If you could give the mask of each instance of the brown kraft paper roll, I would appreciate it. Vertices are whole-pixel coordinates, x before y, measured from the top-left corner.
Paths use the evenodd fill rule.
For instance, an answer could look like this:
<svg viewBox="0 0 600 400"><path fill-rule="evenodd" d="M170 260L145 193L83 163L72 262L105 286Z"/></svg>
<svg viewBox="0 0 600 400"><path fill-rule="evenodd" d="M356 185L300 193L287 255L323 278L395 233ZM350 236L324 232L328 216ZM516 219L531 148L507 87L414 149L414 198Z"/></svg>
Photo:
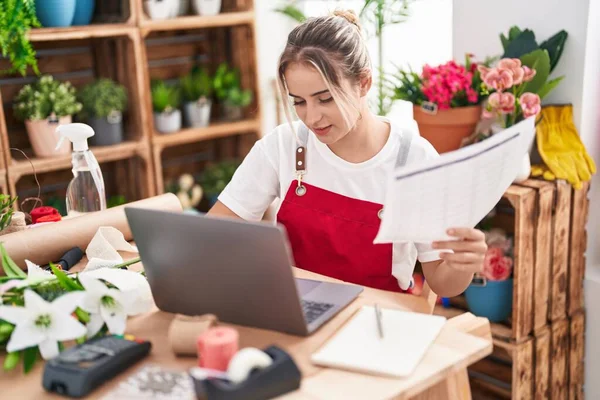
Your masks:
<svg viewBox="0 0 600 400"><path fill-rule="evenodd" d="M181 212L182 208L179 200L172 192L141 200L116 207L47 224L4 235L0 239L9 255L20 268L25 269L25 258L40 265L57 260L67 251L76 246L85 251L91 240L100 226L110 226L114 227L123 233L125 240L132 241L132 234L124 211L124 207L132 207ZM0 275L4 274L0 267Z"/></svg>

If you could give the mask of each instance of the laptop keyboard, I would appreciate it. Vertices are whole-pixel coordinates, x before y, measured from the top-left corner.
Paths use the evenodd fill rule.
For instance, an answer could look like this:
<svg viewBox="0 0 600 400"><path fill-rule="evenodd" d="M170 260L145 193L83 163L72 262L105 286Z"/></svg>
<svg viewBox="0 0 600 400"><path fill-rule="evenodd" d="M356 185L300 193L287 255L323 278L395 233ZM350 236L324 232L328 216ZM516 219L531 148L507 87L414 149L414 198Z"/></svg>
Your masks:
<svg viewBox="0 0 600 400"><path fill-rule="evenodd" d="M301 302L306 321L309 325L311 323L322 315L334 306L334 304L320 302L316 302L302 299Z"/></svg>

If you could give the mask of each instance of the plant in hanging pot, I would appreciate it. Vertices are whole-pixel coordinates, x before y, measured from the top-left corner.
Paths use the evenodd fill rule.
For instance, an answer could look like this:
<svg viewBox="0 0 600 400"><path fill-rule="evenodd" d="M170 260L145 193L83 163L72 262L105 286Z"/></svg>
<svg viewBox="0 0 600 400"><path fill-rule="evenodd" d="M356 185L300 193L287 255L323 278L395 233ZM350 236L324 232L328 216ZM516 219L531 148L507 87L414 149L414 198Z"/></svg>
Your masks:
<svg viewBox="0 0 600 400"><path fill-rule="evenodd" d="M243 109L249 105L253 99L253 93L249 90L242 90L239 75L239 71L235 69L231 69L224 63L218 67L213 80L215 94L220 103L222 116L225 120L232 121L242 119L243 115Z"/></svg>
<svg viewBox="0 0 600 400"><path fill-rule="evenodd" d="M506 320L512 312L513 282L512 274L513 270L513 250L512 239L507 236L503 230L495 228L485 232L488 249L484 259L484 265L482 273L476 275L464 294L469 309L473 314L487 318L492 322L501 322Z"/></svg>
<svg viewBox="0 0 600 400"><path fill-rule="evenodd" d="M472 61L472 56L468 54L464 65L451 61L439 66L433 67L425 64L420 75L416 72L399 69L393 78L394 92L394 99L408 101L413 104L413 115L419 127L420 135L429 141L439 153L455 150L459 148L463 139L471 135L474 131L481 114L481 102L485 99L479 89L481 81L477 68L478 64Z"/></svg>
<svg viewBox="0 0 600 400"><path fill-rule="evenodd" d="M16 96L13 110L16 118L25 122L27 133L34 152L39 157L49 157L60 155L70 154L71 146L69 141L64 141L59 149L55 150L60 138L56 131L57 125L71 123L73 115L81 111L82 105L77 101L75 88L68 82L61 82L55 79L50 75L44 75L34 83L25 85Z"/></svg>
<svg viewBox="0 0 600 400"><path fill-rule="evenodd" d="M109 79L103 78L85 86L79 93L79 99L83 106L79 117L94 129L95 135L88 139L90 144L94 146L108 146L122 142L123 138L123 113L127 108L128 98L125 87Z"/></svg>
<svg viewBox="0 0 600 400"><path fill-rule="evenodd" d="M205 127L209 125L212 102L211 98L212 94L212 80L208 73L205 69L195 68L182 78L180 82L184 103L183 108L185 125L195 127Z"/></svg>
<svg viewBox="0 0 600 400"><path fill-rule="evenodd" d="M165 133L169 133L179 131L182 125L182 120L181 111L177 108L180 106L181 98L180 88L175 85L167 85L163 80L157 80L152 83L151 93L154 112L154 120L155 128L158 132Z"/></svg>

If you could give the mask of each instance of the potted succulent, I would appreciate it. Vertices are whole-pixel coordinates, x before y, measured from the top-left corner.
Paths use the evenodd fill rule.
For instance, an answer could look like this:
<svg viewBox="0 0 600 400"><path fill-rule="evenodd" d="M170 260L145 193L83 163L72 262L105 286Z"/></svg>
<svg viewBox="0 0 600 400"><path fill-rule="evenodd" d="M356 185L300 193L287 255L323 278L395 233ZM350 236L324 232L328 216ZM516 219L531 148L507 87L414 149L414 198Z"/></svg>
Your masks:
<svg viewBox="0 0 600 400"><path fill-rule="evenodd" d="M154 123L157 131L163 133L170 133L180 130L182 125L182 119L181 112L178 108L181 100L180 89L177 85L167 85L163 80L157 80L152 83L152 100L154 112Z"/></svg>
<svg viewBox="0 0 600 400"><path fill-rule="evenodd" d="M195 68L182 78L180 83L184 100L183 110L184 112L184 120L186 125L194 127L204 127L208 125L210 120L211 107L212 103L211 97L212 93L212 80L208 73L205 69Z"/></svg>
<svg viewBox="0 0 600 400"><path fill-rule="evenodd" d="M102 78L90 84L85 86L80 92L78 97L82 104L82 111L78 116L94 129L95 133L89 140L91 145L98 146L106 146L120 143L123 139L123 132L122 113L127 109L128 99L125 88L121 85L109 79Z"/></svg>
<svg viewBox="0 0 600 400"><path fill-rule="evenodd" d="M424 66L421 73L399 69L395 76L396 82L394 86L394 99L408 101L413 104L413 116L418 125L421 136L428 140L438 152L442 153L458 149L464 139L472 135L481 116L482 107L481 103L486 97L480 93L481 79L477 63L472 61L471 55L467 55L464 66L452 60L440 66L432 67L428 65Z"/></svg>
<svg viewBox="0 0 600 400"><path fill-rule="evenodd" d="M203 193L208 199L210 208L216 203L218 196L231 180L236 170L240 164L237 160L226 160L216 163L211 164L201 173L200 183Z"/></svg>
<svg viewBox="0 0 600 400"><path fill-rule="evenodd" d="M239 71L229 68L227 64L223 63L218 67L213 80L213 84L216 97L220 102L223 119L232 121L241 119L243 115L243 108L249 105L253 99L253 93L249 90L242 90L239 77Z"/></svg>
<svg viewBox="0 0 600 400"><path fill-rule="evenodd" d="M487 318L492 322L498 322L505 321L510 315L512 311L513 285L513 248L512 241L503 230L495 228L485 232L488 249L484 259L483 272L476 275L464 294L469 309L473 314Z"/></svg>
<svg viewBox="0 0 600 400"><path fill-rule="evenodd" d="M24 121L30 142L35 154L39 157L50 157L61 154L69 154L71 150L70 142L65 140L59 149L55 149L60 138L55 131L58 125L72 123L72 116L82 110L82 105L77 101L75 88L68 82L61 82L48 75L44 75L34 83L26 85L20 90L15 99L14 114L17 119Z"/></svg>
<svg viewBox="0 0 600 400"><path fill-rule="evenodd" d="M213 16L219 14L221 10L222 0L193 0L193 4L195 13L202 16Z"/></svg>

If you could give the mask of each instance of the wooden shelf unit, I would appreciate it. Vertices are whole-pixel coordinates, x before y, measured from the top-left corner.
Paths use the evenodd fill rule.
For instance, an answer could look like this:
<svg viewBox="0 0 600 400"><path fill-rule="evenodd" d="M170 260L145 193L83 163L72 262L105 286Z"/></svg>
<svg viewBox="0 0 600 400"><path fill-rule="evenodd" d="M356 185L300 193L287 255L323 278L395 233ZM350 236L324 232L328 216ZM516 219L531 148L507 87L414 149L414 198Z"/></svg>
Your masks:
<svg viewBox="0 0 600 400"><path fill-rule="evenodd" d="M119 162L126 168L140 168L133 171L118 171L124 185L137 183L142 186L140 193L149 196L164 192L163 173L163 158L166 149L192 146L197 143L224 140L252 134L250 139L234 140L227 143L230 149L225 153L242 157L259 135L261 124L260 100L256 61L254 0L224 0L221 14L214 16L187 15L165 20L151 20L143 10L142 0L107 0L102 7L111 9L111 15L119 9L123 18L111 17L111 21L95 17L93 23L87 26L75 26L63 28L37 28L29 31L29 37L40 56L38 62L41 73L50 73L60 80L70 80L77 88L97 77L109 77L126 85L129 96L128 123L125 140L117 145L91 148L100 164ZM200 46L165 46L157 53L153 47L149 58L145 43L185 34L209 36L206 46L213 67L224 60L240 70L243 88L253 90L254 102L245 110L243 120L229 122L220 120L216 114L219 109L217 103L210 125L204 128L183 127L179 132L168 134L156 133L154 126L150 84L152 78L174 79L184 74L200 55ZM33 157L23 123L15 123L11 108L13 98L22 86L35 80L35 75L30 72L24 79L19 76L8 77L0 92L0 187L2 191L17 195L20 180L34 174L63 174L72 167L70 155L47 158ZM165 58L167 65L156 77L156 56ZM173 68L169 63L182 61L187 56L189 63ZM76 53L88 47L92 54L77 57ZM18 152L10 151L11 147L25 150L28 160ZM65 47L67 55L60 59L59 47ZM125 182L127 176L137 182ZM123 39L117 44L111 43L118 38ZM141 163L128 163L135 158ZM231 149L234 143L239 148Z"/></svg>

